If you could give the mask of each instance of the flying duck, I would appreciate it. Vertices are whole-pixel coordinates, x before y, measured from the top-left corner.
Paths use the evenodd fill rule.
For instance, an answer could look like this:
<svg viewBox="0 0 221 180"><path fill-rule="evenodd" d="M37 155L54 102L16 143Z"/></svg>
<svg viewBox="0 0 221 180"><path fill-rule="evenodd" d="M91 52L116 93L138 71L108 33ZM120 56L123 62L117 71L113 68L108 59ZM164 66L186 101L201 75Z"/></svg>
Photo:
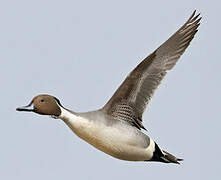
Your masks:
<svg viewBox="0 0 221 180"><path fill-rule="evenodd" d="M199 13L197 16L195 10L186 23L165 42L158 48L141 62L127 77L108 102L101 109L89 112L79 113L70 110L64 107L56 97L50 95L44 94L39 95L33 98L31 102L26 106L17 108L16 111L21 111L34 112L43 115L48 115L54 118L63 120L75 134L96 148L118 159L130 161L156 161L166 163L178 163L183 159L178 158L159 147L155 141L142 132L142 129L146 130L142 122L142 116L155 91L169 70L172 69L180 57L184 52L190 43L197 31L201 18Z"/></svg>

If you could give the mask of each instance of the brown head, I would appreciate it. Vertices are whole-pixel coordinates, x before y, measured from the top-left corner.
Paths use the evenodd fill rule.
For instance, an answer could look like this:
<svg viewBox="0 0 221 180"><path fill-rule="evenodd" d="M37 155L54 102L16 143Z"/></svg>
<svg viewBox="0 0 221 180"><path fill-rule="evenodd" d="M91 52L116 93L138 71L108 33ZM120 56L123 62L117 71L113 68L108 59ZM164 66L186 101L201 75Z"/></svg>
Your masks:
<svg viewBox="0 0 221 180"><path fill-rule="evenodd" d="M26 106L20 107L15 110L19 111L23 111L34 112L43 115L50 115L55 118L61 115L61 109L62 105L60 103L58 99L53 96L44 94L40 95L39 95L33 98L31 102Z"/></svg>

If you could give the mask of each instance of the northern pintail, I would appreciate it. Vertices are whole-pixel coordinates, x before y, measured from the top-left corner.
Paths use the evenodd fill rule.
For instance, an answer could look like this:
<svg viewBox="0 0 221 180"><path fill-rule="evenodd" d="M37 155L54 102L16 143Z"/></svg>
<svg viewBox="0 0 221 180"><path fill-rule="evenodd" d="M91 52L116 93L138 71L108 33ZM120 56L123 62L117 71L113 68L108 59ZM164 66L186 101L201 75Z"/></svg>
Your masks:
<svg viewBox="0 0 221 180"><path fill-rule="evenodd" d="M167 73L168 70L172 69L191 41L196 33L201 19L200 14L195 15L196 11L194 11L192 15L182 27L157 49L147 57L132 71L103 108L91 112L79 113L74 112L65 108L56 97L44 94L39 95L33 98L29 105L15 109L18 111L28 111L43 115L48 115L63 120L71 129L75 134L96 148L118 159L132 161L157 161L167 163L178 163L182 160L163 150L149 137L140 130L145 129L142 123L142 116L155 91L162 80Z"/></svg>

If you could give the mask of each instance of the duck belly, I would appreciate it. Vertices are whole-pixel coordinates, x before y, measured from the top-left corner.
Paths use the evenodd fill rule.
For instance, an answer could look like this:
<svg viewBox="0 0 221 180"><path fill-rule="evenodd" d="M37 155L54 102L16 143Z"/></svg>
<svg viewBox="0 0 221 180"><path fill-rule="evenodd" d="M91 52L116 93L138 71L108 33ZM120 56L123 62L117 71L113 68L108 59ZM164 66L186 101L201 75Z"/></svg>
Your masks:
<svg viewBox="0 0 221 180"><path fill-rule="evenodd" d="M77 136L78 136L96 148L114 157L122 160L135 161L142 161L151 159L153 153L150 148L151 143L153 143L151 139L140 131L136 130L132 127L116 126L105 126L101 124L95 124L92 122L81 122L81 124L75 125L71 124L67 124Z"/></svg>

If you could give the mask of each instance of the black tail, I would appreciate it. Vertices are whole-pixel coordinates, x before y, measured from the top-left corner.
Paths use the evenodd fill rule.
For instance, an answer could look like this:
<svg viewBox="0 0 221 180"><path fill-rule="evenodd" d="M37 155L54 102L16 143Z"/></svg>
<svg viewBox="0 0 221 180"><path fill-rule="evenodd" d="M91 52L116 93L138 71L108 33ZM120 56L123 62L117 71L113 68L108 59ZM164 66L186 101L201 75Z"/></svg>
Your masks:
<svg viewBox="0 0 221 180"><path fill-rule="evenodd" d="M180 164L179 161L183 161L183 159L177 158L171 154L165 151L163 151L164 155L165 156L161 158L166 160L164 161L167 161L167 163L173 163Z"/></svg>
<svg viewBox="0 0 221 180"><path fill-rule="evenodd" d="M156 161L166 163L172 163L181 164L178 162L184 160L182 159L176 158L176 157L169 153L165 151L161 151L157 144L155 142L155 151L154 151L152 159L149 161Z"/></svg>

